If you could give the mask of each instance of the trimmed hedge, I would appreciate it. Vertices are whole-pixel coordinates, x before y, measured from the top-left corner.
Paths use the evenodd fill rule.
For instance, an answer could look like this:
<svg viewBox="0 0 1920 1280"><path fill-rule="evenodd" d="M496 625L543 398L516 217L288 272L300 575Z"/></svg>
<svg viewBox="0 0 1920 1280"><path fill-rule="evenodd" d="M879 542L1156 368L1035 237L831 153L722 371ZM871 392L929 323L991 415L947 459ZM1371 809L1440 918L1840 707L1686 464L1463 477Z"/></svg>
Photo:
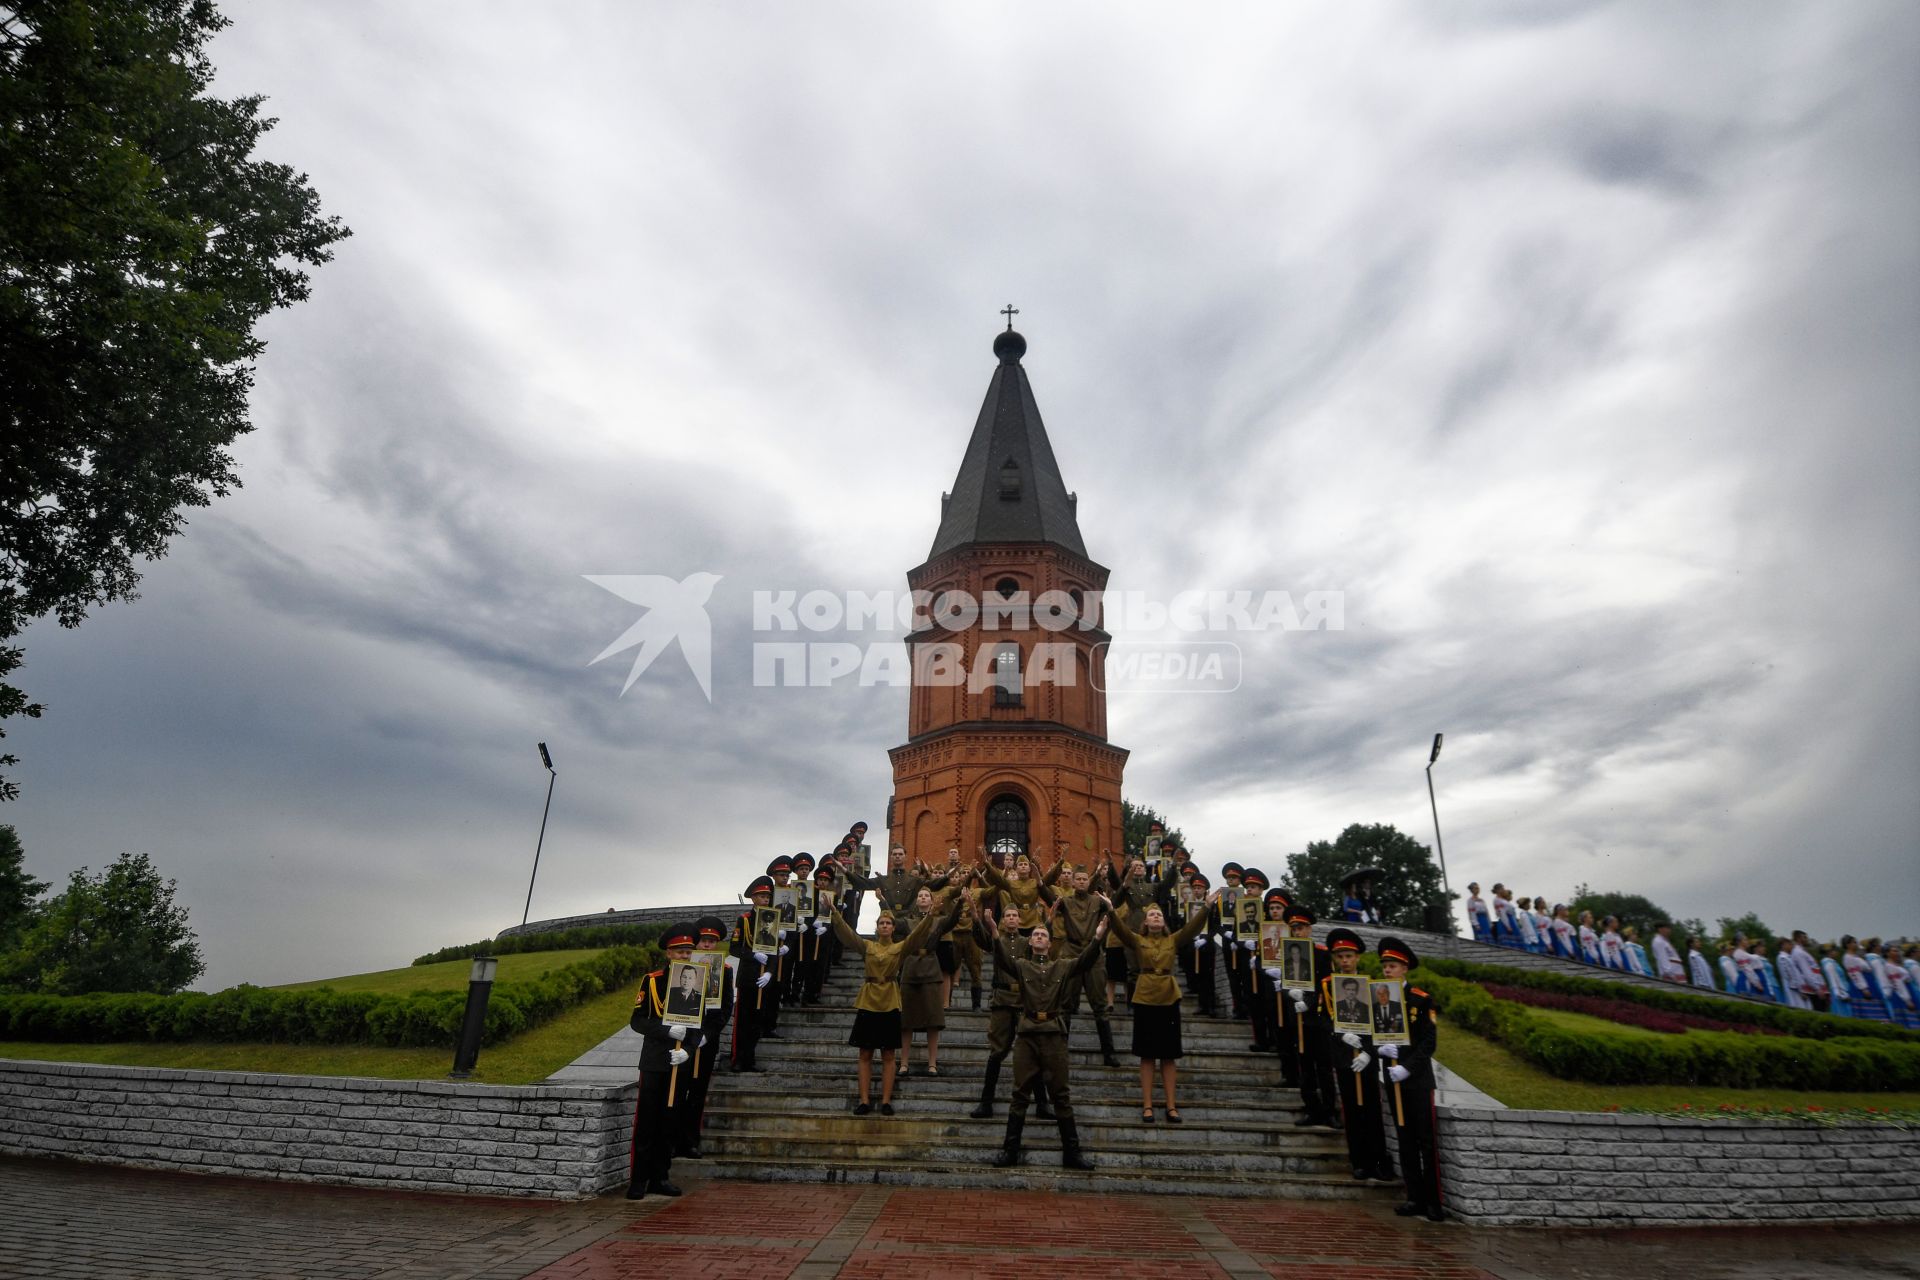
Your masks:
<svg viewBox="0 0 1920 1280"><path fill-rule="evenodd" d="M656 942L664 924L632 924L591 926L567 930L483 940L476 943L450 946L414 959L410 964L418 966L483 955L492 956L560 950L641 946Z"/></svg>
<svg viewBox="0 0 1920 1280"><path fill-rule="evenodd" d="M1494 1041L1556 1077L1600 1084L1674 1084L1740 1088L1791 1088L1840 1091L1880 1091L1920 1089L1920 1045L1852 1037L1737 1036L1719 1031L1650 1036L1570 1029L1533 1013L1527 1006L1496 999L1472 981L1438 975L1434 964L1419 979L1451 1022Z"/></svg>
<svg viewBox="0 0 1920 1280"><path fill-rule="evenodd" d="M107 994L70 997L34 995L0 996L0 1040L51 1042L259 1041L282 1043L365 1044L392 1047L453 1047L465 1011L466 991L398 995L316 989L285 991L243 985L219 992L171 995ZM589 999L623 985L660 963L660 951L650 945L617 947L530 980L496 983L488 1002L483 1043L490 1045L532 1028Z"/></svg>
<svg viewBox="0 0 1920 1280"><path fill-rule="evenodd" d="M1435 957L1422 959L1422 971L1482 983L1521 986L1573 995L1625 1000L1663 1010L1774 1029L1793 1037L1818 1040L1845 1038L1884 1039L1920 1045L1920 1034L1894 1025L1747 1001L1713 999L1677 986L1669 990L1632 983L1580 977L1548 971L1521 969Z"/></svg>

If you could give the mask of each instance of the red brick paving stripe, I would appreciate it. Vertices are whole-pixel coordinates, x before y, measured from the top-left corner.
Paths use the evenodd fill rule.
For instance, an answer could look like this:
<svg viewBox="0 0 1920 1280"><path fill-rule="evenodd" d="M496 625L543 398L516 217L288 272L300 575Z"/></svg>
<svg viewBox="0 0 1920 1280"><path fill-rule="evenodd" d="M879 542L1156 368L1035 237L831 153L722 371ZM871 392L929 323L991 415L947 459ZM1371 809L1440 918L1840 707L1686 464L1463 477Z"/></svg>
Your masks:
<svg viewBox="0 0 1920 1280"><path fill-rule="evenodd" d="M838 1273L839 1280L899 1280L907 1274L936 1275L941 1280L1012 1280L1035 1274L1045 1275L1050 1280L1114 1280L1118 1274L1111 1257L1064 1257L1058 1254L1039 1254L994 1250L986 1253L921 1251L904 1252L863 1249L853 1255ZM1228 1273L1210 1259L1197 1257L1179 1261L1179 1280L1228 1280Z"/></svg>
<svg viewBox="0 0 1920 1280"><path fill-rule="evenodd" d="M616 1238L595 1244L533 1273L526 1280L785 1280L810 1251L804 1247L772 1248L724 1247Z"/></svg>
<svg viewBox="0 0 1920 1280"><path fill-rule="evenodd" d="M859 1189L806 1187L799 1193L770 1202L735 1184L709 1184L694 1190L666 1207L626 1227L629 1234L719 1238L760 1237L768 1240L815 1241L829 1235L861 1196Z"/></svg>
<svg viewBox="0 0 1920 1280"><path fill-rule="evenodd" d="M1203 1254L1198 1243L1150 1197L1099 1198L1052 1192L946 1191L928 1188L904 1188L894 1192L866 1238L875 1243L952 1245L958 1243L995 1248L1070 1248L1089 1254Z"/></svg>

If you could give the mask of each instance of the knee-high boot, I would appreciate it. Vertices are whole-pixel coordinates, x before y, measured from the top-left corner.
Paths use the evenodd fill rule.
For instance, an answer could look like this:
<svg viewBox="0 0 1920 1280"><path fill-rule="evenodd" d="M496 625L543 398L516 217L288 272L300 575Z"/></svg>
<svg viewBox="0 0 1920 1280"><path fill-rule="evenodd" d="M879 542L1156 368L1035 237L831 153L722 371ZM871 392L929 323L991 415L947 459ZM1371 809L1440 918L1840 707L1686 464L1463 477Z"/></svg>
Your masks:
<svg viewBox="0 0 1920 1280"><path fill-rule="evenodd" d="M1108 1067L1117 1067L1122 1065L1116 1055L1111 1021L1100 1019L1097 1023L1097 1027L1101 1051L1103 1056L1103 1064Z"/></svg>
<svg viewBox="0 0 1920 1280"><path fill-rule="evenodd" d="M1062 1162L1063 1168L1083 1171L1092 1170L1095 1166L1094 1162L1082 1153L1078 1139L1076 1122L1072 1119L1067 1119L1060 1122L1060 1130L1063 1153Z"/></svg>
<svg viewBox="0 0 1920 1280"><path fill-rule="evenodd" d="M972 1118L981 1119L990 1118L993 1114L993 1102L1002 1068L1002 1061L990 1058L986 1066L981 1096L978 1105L970 1114Z"/></svg>
<svg viewBox="0 0 1920 1280"><path fill-rule="evenodd" d="M1025 1117L1016 1110L1010 1112L1002 1149L993 1156L993 1164L997 1167L1010 1167L1018 1164L1021 1159L1021 1137L1024 1127Z"/></svg>

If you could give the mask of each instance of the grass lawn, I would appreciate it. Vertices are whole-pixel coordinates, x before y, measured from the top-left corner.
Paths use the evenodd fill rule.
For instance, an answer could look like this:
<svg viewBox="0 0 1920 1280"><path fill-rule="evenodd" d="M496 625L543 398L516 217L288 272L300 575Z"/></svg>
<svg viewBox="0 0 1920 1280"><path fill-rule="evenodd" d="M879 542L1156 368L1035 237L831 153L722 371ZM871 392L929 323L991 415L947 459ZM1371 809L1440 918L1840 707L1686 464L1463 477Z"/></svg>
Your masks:
<svg viewBox="0 0 1920 1280"><path fill-rule="evenodd" d="M1661 1109L1713 1109L1726 1102L1749 1107L1818 1106L1831 1110L1866 1107L1920 1109L1920 1092L1863 1093L1782 1089L1735 1089L1674 1085L1602 1085L1556 1079L1500 1045L1441 1021L1438 1060L1478 1088L1511 1108L1599 1112L1609 1107ZM1595 1022L1580 1015L1535 1009L1532 1013ZM1637 1030L1601 1021L1602 1026L1621 1031Z"/></svg>
<svg viewBox="0 0 1920 1280"><path fill-rule="evenodd" d="M329 987L338 992L367 991L385 994L406 995L418 992L464 991L468 985L472 962L468 958L452 961L283 985L272 990L302 990ZM495 982L530 979L598 954L604 947L570 950L518 953L500 957Z"/></svg>
<svg viewBox="0 0 1920 1280"><path fill-rule="evenodd" d="M0 1058L27 1059L195 1069L406 1079L438 1079L446 1077L452 1062L451 1049L433 1049L253 1043L92 1043L66 1044L0 1041ZM538 1083L626 1024L633 1005L633 991L623 988L592 999L534 1030L482 1051L473 1081L516 1085ZM554 952L501 957L503 974L510 960L536 962L552 957L578 957L589 952ZM416 973L448 967L436 965L393 972ZM457 961L462 987L469 962Z"/></svg>

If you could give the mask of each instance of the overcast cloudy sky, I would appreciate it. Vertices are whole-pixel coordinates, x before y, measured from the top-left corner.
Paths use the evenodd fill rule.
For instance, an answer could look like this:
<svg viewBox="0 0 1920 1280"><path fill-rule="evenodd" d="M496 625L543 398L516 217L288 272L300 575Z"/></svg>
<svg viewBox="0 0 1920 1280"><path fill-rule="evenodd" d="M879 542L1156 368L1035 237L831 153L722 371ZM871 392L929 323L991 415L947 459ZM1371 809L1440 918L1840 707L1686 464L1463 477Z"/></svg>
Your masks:
<svg viewBox="0 0 1920 1280"><path fill-rule="evenodd" d="M1130 751L1127 794L1172 814L1201 857L1265 863L1361 820L1432 836L1422 769L1432 732L1449 735L1437 776L1453 882L1500 880L1557 899L1584 880L1708 918L1748 911L1820 934L1920 932L1920 360L1920 10L1904 4L1485 3L1442 5L611 5L241 5L214 50L224 94L263 93L280 121L264 150L302 170L354 231L303 306L271 321L240 493L199 514L134 602L27 634L23 682L49 715L9 730L25 798L6 808L43 879L144 850L178 880L211 964L204 985L295 980L388 965L518 922L546 782L533 743L550 742L560 771L533 914L729 897L772 853L828 847L854 818L880 823L907 711L901 689L752 689L753 590L895 590L925 553L990 375L998 307L1018 305L1029 372L1088 545L1118 591L1343 590L1345 631L1246 636L1246 682L1231 696L1115 695L1110 734ZM672 652L620 696L631 657L588 662L640 615L583 574L715 574L713 704Z"/></svg>

